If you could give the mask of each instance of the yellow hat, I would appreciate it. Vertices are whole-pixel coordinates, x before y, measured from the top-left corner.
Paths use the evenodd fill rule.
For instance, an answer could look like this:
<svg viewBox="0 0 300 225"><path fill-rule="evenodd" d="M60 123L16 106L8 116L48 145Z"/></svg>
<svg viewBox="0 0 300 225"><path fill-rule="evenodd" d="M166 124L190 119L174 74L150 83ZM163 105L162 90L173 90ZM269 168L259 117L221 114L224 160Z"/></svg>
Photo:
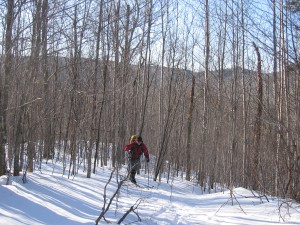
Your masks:
<svg viewBox="0 0 300 225"><path fill-rule="evenodd" d="M130 139L130 141L133 141L137 139L137 136L136 135L132 135Z"/></svg>

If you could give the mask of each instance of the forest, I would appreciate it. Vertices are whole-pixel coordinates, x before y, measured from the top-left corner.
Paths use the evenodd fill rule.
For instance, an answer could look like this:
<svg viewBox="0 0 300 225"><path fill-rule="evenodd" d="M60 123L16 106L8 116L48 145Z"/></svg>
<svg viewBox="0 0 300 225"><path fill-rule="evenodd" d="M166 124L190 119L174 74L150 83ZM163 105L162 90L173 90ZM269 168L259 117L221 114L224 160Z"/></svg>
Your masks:
<svg viewBox="0 0 300 225"><path fill-rule="evenodd" d="M159 180L162 172L195 182L205 189L212 189L219 185L229 188L242 187L300 201L300 104L299 23L300 2L296 0L266 0L262 1L246 0L83 0L8 0L0 2L0 65L0 176L11 172L14 177L40 168L42 160L60 160L63 164L62 174L74 174L79 163L85 164L87 179L95 172L96 165L105 166L111 160L113 167L119 167L125 163L125 154L123 149L132 134L141 134L154 162L152 180Z"/></svg>

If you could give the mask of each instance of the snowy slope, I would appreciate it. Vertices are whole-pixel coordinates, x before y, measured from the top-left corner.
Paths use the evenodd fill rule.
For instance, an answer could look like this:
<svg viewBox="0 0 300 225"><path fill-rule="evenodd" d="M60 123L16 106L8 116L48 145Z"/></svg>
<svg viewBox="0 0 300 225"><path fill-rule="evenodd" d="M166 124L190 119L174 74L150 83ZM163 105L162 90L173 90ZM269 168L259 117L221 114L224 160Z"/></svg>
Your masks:
<svg viewBox="0 0 300 225"><path fill-rule="evenodd" d="M234 188L234 199L230 198L229 191L209 194L204 193L192 183L176 178L168 184L164 178L161 183L152 181L146 173L137 176L138 183L153 186L153 188L138 187L126 181L105 215L106 220L116 224L131 206L139 204L137 209L126 217L122 224L145 224L150 225L157 224L161 225L174 224L223 224L249 225L258 224L264 225L269 224L300 224L300 206L293 204L288 207L284 204L279 210L280 200L273 198L269 198L269 202L265 199L255 198L251 192L242 188ZM104 190L111 173L111 168L98 168L97 173L90 179L86 179L81 167L78 175L69 178L61 175L62 169L60 165L44 164L42 170L29 173L27 178L28 182L23 184L21 177L12 178L11 185L5 185L6 176L0 177L0 225L35 225L39 224L56 225L77 225L81 224L92 225L101 213L103 205ZM107 187L107 204L117 187L116 177L115 173ZM118 174L125 175L127 170L122 169ZM107 224L103 219L98 224Z"/></svg>

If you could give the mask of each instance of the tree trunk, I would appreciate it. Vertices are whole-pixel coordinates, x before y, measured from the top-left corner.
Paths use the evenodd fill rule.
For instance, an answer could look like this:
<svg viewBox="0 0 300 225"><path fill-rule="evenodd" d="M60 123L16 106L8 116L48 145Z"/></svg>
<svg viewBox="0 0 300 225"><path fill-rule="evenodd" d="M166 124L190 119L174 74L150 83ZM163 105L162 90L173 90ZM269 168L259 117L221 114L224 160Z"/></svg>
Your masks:
<svg viewBox="0 0 300 225"><path fill-rule="evenodd" d="M162 41L161 62L160 80L159 97L159 128L158 126L159 131L159 135L157 145L157 149L156 156L157 156L155 169L154 180L155 181L156 181L158 176L161 169L162 160L162 152L164 147L165 137L164 130L165 126L164 105L164 82L165 78L164 74L165 68L164 70L165 52L166 41L167 29L168 23L165 23L165 11L164 7L166 7L162 1L161 4L161 23ZM167 13L167 21L168 19L168 8L166 9Z"/></svg>
<svg viewBox="0 0 300 225"><path fill-rule="evenodd" d="M28 67L29 75L29 81L32 82L30 86L29 93L29 99L25 99L28 100L37 99L38 88L37 83L38 85L39 63L40 59L41 43L41 12L42 6L41 1L36 1L35 12L33 22L32 47L31 52L30 59ZM27 132L28 132L27 138L28 144L28 171L33 173L35 156L36 154L35 149L37 138L37 132L36 128L37 124L37 119L36 115L38 110L35 104L36 103L32 103L29 108L28 104L25 110L27 114L28 128Z"/></svg>
<svg viewBox="0 0 300 225"><path fill-rule="evenodd" d="M253 165L252 169L253 187L252 185L253 190L257 190L259 186L259 154L261 150L261 136L262 124L263 96L263 85L262 81L261 62L261 58L259 50L255 43L253 42L254 47L257 55L257 64L258 62L257 69L257 93L258 95L257 100L258 98L257 105L257 112L254 127L254 136L253 157Z"/></svg>
<svg viewBox="0 0 300 225"><path fill-rule="evenodd" d="M152 18L152 9L153 5L152 0L150 0L149 5L148 15L148 19L147 24L148 25L147 30L146 52L145 55L146 61L144 67L144 74L145 80L143 83L143 89L142 87L143 92L142 99L143 97L142 105L141 122L139 130L139 134L142 135L145 123L146 114L146 110L148 101L150 85L150 74L151 66L150 68L151 62L151 48L150 44L151 40L151 36Z"/></svg>
<svg viewBox="0 0 300 225"><path fill-rule="evenodd" d="M189 180L191 179L191 142L192 124L193 117L194 101L195 83L195 76L193 72L192 80L192 84L190 96L190 104L188 116L187 125L187 137L186 154L187 158L185 159L187 160L186 163L187 168L186 173L186 180L190 181Z"/></svg>
<svg viewBox="0 0 300 225"><path fill-rule="evenodd" d="M45 123L44 126L45 131L44 132L44 145L43 158L48 160L51 157L53 157L54 152L54 148L53 125L51 117L52 118L53 117L50 112L52 112L52 99L50 95L50 87L49 82L50 84L48 68L48 47L47 43L48 21L48 0L43 0L42 9L42 66L41 71L43 71L44 84L43 93L43 98L44 96L43 103L43 114Z"/></svg>
<svg viewBox="0 0 300 225"><path fill-rule="evenodd" d="M243 187L246 187L246 165L247 147L247 112L246 101L247 103L246 96L246 90L245 71L245 25L244 18L245 20L244 11L245 11L244 6L244 0L241 0L242 8L242 34L242 78L243 98L243 140L242 147L243 145L242 158L242 183Z"/></svg>
<svg viewBox="0 0 300 225"><path fill-rule="evenodd" d="M92 149L94 141L96 145L96 151L94 157L94 164L93 173L95 173L96 169L96 161L98 157L99 145L98 133L100 137L100 126L96 126L101 122L97 123L97 113L96 114L97 105L98 79L99 56L100 46L100 40L103 24L103 0L101 0L100 5L98 20L98 26L96 42L96 47L95 51L96 51L95 63L93 85L92 107L92 113L91 136L89 145L89 149L87 157L88 162L87 177L87 178L91 178ZM100 112L100 116L98 120L101 121L102 110L101 106Z"/></svg>
<svg viewBox="0 0 300 225"><path fill-rule="evenodd" d="M6 123L8 102L9 80L11 76L12 58L12 33L14 18L14 0L12 0L7 2L6 24L5 43L5 47L4 45L5 51L4 60L2 65L3 69L2 70L3 72L0 78L0 145L1 143L0 150L0 176L6 174L6 165L5 158L6 154L5 152L7 141L7 125Z"/></svg>
<svg viewBox="0 0 300 225"><path fill-rule="evenodd" d="M207 125L207 106L208 84L209 68L210 46L210 35L209 14L209 9L208 0L206 0L205 3L205 64L204 81L203 100L202 121L201 147L200 148L201 153L201 157L199 157L198 172L198 182L203 188L204 186L204 182L205 176L204 176L206 156L206 149Z"/></svg>

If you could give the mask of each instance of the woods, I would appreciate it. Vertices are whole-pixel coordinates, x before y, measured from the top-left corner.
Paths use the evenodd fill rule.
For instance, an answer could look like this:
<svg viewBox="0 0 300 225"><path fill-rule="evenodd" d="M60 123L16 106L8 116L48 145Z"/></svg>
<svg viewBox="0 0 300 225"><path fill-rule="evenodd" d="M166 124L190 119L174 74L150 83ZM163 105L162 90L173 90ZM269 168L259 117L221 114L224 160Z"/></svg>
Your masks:
<svg viewBox="0 0 300 225"><path fill-rule="evenodd" d="M83 0L77 1L55 0L11 0L0 3L0 48L1 52L0 91L0 176L12 171L15 177L23 171L32 171L39 168L42 160L63 161L63 175L74 176L79 165L83 165L89 178L96 170L96 165L106 166L111 158L113 167L118 168L125 162L123 148L132 134L141 134L152 156L154 179L158 181L163 174L170 176L180 176L201 185L203 189L213 190L218 185L228 188L243 187L300 201L300 151L299 146L300 114L299 13L299 2L291 0L264 1L260 3L246 0L191 1L187 4L176 0L109 1Z"/></svg>

